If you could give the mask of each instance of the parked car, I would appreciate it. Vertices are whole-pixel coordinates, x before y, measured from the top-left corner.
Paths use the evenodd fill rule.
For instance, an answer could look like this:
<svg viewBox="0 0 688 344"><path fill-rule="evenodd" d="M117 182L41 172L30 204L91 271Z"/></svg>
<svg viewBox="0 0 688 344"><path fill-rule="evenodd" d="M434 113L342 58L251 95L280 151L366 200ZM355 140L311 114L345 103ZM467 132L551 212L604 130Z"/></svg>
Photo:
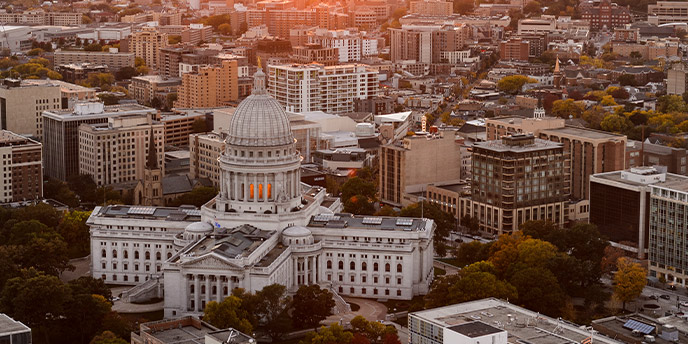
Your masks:
<svg viewBox="0 0 688 344"><path fill-rule="evenodd" d="M664 294L659 297L666 300L670 300L670 296L666 294Z"/></svg>

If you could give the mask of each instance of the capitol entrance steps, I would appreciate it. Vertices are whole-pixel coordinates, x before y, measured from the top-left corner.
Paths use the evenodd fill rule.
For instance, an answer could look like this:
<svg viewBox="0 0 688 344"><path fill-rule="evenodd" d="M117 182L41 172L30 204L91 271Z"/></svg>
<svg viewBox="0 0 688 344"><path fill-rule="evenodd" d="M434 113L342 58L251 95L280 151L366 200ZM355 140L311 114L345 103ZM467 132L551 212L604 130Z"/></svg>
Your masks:
<svg viewBox="0 0 688 344"><path fill-rule="evenodd" d="M164 294L163 285L163 277L154 275L147 280L122 293L122 299L127 302L132 303L137 303L146 302L156 298L163 298Z"/></svg>

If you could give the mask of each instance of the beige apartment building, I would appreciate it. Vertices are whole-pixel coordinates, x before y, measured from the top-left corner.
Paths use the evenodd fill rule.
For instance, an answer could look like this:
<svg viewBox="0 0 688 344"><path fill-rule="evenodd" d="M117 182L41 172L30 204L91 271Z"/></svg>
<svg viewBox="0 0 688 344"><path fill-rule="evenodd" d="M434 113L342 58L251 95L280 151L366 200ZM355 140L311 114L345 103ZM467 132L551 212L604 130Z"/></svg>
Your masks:
<svg viewBox="0 0 688 344"><path fill-rule="evenodd" d="M178 89L178 98L175 104L175 108L211 108L225 106L238 100L238 64L237 60L222 60L220 66L210 66L199 68L198 72L192 73L186 73L182 75L182 82Z"/></svg>
<svg viewBox="0 0 688 344"><path fill-rule="evenodd" d="M42 147L41 143L6 130L0 130L0 161L3 166L3 172L0 176L0 203L15 202L29 200L39 199L43 197L43 190Z"/></svg>
<svg viewBox="0 0 688 344"><path fill-rule="evenodd" d="M648 18L648 23L658 25L673 23L688 23L688 2L682 1L658 1L653 4L648 4L647 8Z"/></svg>
<svg viewBox="0 0 688 344"><path fill-rule="evenodd" d="M134 33L126 39L127 44L125 44L127 51L133 53L135 57L139 57L142 58L150 69L157 70L160 66L159 55L160 57L160 49L166 48L169 45L168 40L168 35L160 32L156 27L145 27L140 31Z"/></svg>
<svg viewBox="0 0 688 344"><path fill-rule="evenodd" d="M667 94L683 95L688 89L688 70L683 63L675 63L667 72L666 86L667 90Z"/></svg>
<svg viewBox="0 0 688 344"><path fill-rule="evenodd" d="M37 138L41 138L43 134L43 129L42 112L48 110L58 110L62 108L62 97L60 87L52 83L38 84L32 84L28 85L19 80L4 79L0 87L0 119L1 129L11 131L17 134L29 136Z"/></svg>
<svg viewBox="0 0 688 344"><path fill-rule="evenodd" d="M26 79L21 82L21 86L55 86L59 87L61 95L61 108L64 109L72 108L76 102L93 100L97 99L96 93L96 89L82 86L59 80L41 79Z"/></svg>
<svg viewBox="0 0 688 344"><path fill-rule="evenodd" d="M448 16L453 14L453 2L438 0L422 0L420 1L411 1L410 6L409 13L431 16Z"/></svg>
<svg viewBox="0 0 688 344"><path fill-rule="evenodd" d="M219 187L220 175L219 157L225 148L224 135L216 132L209 132L211 133L193 134L189 135L190 167L190 178L195 179L208 178L215 187Z"/></svg>
<svg viewBox="0 0 688 344"><path fill-rule="evenodd" d="M680 41L678 39L666 38L667 39L653 40L649 40L643 44L639 43L627 43L621 42L612 44L612 51L620 56L626 57L630 57L632 53L636 52L640 54L643 59L652 60L662 57L666 58L674 56L680 56L681 52L679 48Z"/></svg>
<svg viewBox="0 0 688 344"><path fill-rule="evenodd" d="M384 203L396 206L405 206L414 202L415 198L409 194L416 193L424 193L428 184L439 183L457 183L462 179L461 172L461 145L456 139L455 130L447 130L433 136L419 135L406 137L401 140L381 146L379 159L380 173L380 199Z"/></svg>
<svg viewBox="0 0 688 344"><path fill-rule="evenodd" d="M39 25L62 26L77 26L82 24L83 17L83 13L51 12L46 12L39 9L37 10L32 10L19 13L8 13L5 11L0 12L0 22L7 24L22 24Z"/></svg>
<svg viewBox="0 0 688 344"><path fill-rule="evenodd" d="M135 67L135 56L133 53L113 52L72 51L58 50L53 53L55 66L87 62L99 65L106 65L109 71L115 72L124 67Z"/></svg>
<svg viewBox="0 0 688 344"><path fill-rule="evenodd" d="M151 114L130 114L107 118L107 123L89 124L80 124L79 129L79 173L91 175L97 185L107 185L140 180L144 179L144 170L146 165L151 134L153 136L157 152L158 164L164 171L164 128L162 123L153 121Z"/></svg>

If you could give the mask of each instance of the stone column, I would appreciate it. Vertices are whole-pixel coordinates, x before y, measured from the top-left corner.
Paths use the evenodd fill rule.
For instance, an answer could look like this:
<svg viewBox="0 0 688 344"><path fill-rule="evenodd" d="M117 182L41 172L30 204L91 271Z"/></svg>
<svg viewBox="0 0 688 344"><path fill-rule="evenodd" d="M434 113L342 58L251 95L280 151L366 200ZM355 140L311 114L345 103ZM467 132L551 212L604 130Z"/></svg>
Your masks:
<svg viewBox="0 0 688 344"><path fill-rule="evenodd" d="M264 174L263 192L262 199L265 202L269 201L268 200L268 178L267 174Z"/></svg>
<svg viewBox="0 0 688 344"><path fill-rule="evenodd" d="M232 276L228 276L228 295L231 295L232 291L234 288L234 286Z"/></svg>
<svg viewBox="0 0 688 344"><path fill-rule="evenodd" d="M294 258L293 271L293 285L297 287L298 287L298 258L296 257Z"/></svg>
<svg viewBox="0 0 688 344"><path fill-rule="evenodd" d="M195 312L199 312L200 308L200 292L201 294L200 285L200 275L194 275L194 302L195 300L194 306L194 310Z"/></svg>
<svg viewBox="0 0 688 344"><path fill-rule="evenodd" d="M238 200L239 198L239 186L238 173L234 172L233 175L234 182L233 193L233 200Z"/></svg>
<svg viewBox="0 0 688 344"><path fill-rule="evenodd" d="M317 267L317 260L318 262L317 255L312 257L312 264L311 268L312 282L313 284L317 284L317 279L316 281L317 273L316 275Z"/></svg>
<svg viewBox="0 0 688 344"><path fill-rule="evenodd" d="M222 292L223 292L222 287L222 276L216 276L216 300L219 304L223 299Z"/></svg>
<svg viewBox="0 0 688 344"><path fill-rule="evenodd" d="M205 294L206 306L211 300L211 287L210 283L211 275L205 275L205 282L206 296Z"/></svg>
<svg viewBox="0 0 688 344"><path fill-rule="evenodd" d="M258 203L260 194L259 193L258 178L257 174L254 174L253 176L254 194L254 203Z"/></svg>
<svg viewBox="0 0 688 344"><path fill-rule="evenodd" d="M246 173L243 173L244 185L243 190L244 188L244 196L242 200L243 201L248 201L250 196L249 193L250 187L249 189L248 181L248 177Z"/></svg>

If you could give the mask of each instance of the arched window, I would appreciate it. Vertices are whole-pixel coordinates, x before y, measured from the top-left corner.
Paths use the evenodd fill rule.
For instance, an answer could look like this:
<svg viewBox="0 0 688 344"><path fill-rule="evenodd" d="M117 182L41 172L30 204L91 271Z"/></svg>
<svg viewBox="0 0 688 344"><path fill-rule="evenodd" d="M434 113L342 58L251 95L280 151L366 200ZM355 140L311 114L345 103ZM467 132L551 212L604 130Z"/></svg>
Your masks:
<svg viewBox="0 0 688 344"><path fill-rule="evenodd" d="M217 294L217 288L218 287L214 286L212 288L212 294L215 295Z"/></svg>
<svg viewBox="0 0 688 344"><path fill-rule="evenodd" d="M205 294L206 293L206 289L205 285L202 285L201 288L201 294Z"/></svg>
<svg viewBox="0 0 688 344"><path fill-rule="evenodd" d="M112 251L112 256L113 258L117 258L117 251L115 250Z"/></svg>
<svg viewBox="0 0 688 344"><path fill-rule="evenodd" d="M271 199L272 197L271 192L272 194L272 186L271 184L267 184L267 199Z"/></svg>
<svg viewBox="0 0 688 344"><path fill-rule="evenodd" d="M377 271L379 270L379 266L377 262L375 263L374 264L373 271Z"/></svg>
<svg viewBox="0 0 688 344"><path fill-rule="evenodd" d="M102 258L106 257L106 251L107 250L103 249L101 251L101 257L104 257Z"/></svg>
<svg viewBox="0 0 688 344"><path fill-rule="evenodd" d="M401 273L402 271L402 264L397 264L397 273Z"/></svg>
<svg viewBox="0 0 688 344"><path fill-rule="evenodd" d="M250 191L249 189L249 197L250 199L254 199L254 184L250 184L249 187Z"/></svg>
<svg viewBox="0 0 688 344"><path fill-rule="evenodd" d="M193 293L195 292L194 287L196 286L192 285L190 287L190 293L194 294Z"/></svg>
<svg viewBox="0 0 688 344"><path fill-rule="evenodd" d="M145 252L145 258L146 260L150 260L150 252L146 251L148 252Z"/></svg>
<svg viewBox="0 0 688 344"><path fill-rule="evenodd" d="M170 252L168 252L167 255L167 259L170 259L172 257L172 253Z"/></svg>
<svg viewBox="0 0 688 344"><path fill-rule="evenodd" d="M156 260L161 260L161 254L160 252L156 252Z"/></svg>
<svg viewBox="0 0 688 344"><path fill-rule="evenodd" d="M391 267L389 263L386 263L385 266L385 272L389 272L391 271Z"/></svg>
<svg viewBox="0 0 688 344"><path fill-rule="evenodd" d="M125 250L123 253L124 259L128 259L128 251Z"/></svg>
<svg viewBox="0 0 688 344"><path fill-rule="evenodd" d="M344 265L343 261L339 261L338 266L339 269L342 270L343 270Z"/></svg>
<svg viewBox="0 0 688 344"><path fill-rule="evenodd" d="M139 252L137 251L135 251L134 254L135 259L139 259L140 257Z"/></svg>
<svg viewBox="0 0 688 344"><path fill-rule="evenodd" d="M223 287L223 295L228 295L228 287L224 286L226 287Z"/></svg>
<svg viewBox="0 0 688 344"><path fill-rule="evenodd" d="M261 199L263 198L263 184L258 184L258 198Z"/></svg>
<svg viewBox="0 0 688 344"><path fill-rule="evenodd" d="M332 261L329 261L328 259L327 264L327 269L332 269Z"/></svg>
<svg viewBox="0 0 688 344"><path fill-rule="evenodd" d="M365 262L363 262L361 266L361 267L363 271L367 271L367 263Z"/></svg>
<svg viewBox="0 0 688 344"><path fill-rule="evenodd" d="M355 262L350 262L350 270L355 270Z"/></svg>

